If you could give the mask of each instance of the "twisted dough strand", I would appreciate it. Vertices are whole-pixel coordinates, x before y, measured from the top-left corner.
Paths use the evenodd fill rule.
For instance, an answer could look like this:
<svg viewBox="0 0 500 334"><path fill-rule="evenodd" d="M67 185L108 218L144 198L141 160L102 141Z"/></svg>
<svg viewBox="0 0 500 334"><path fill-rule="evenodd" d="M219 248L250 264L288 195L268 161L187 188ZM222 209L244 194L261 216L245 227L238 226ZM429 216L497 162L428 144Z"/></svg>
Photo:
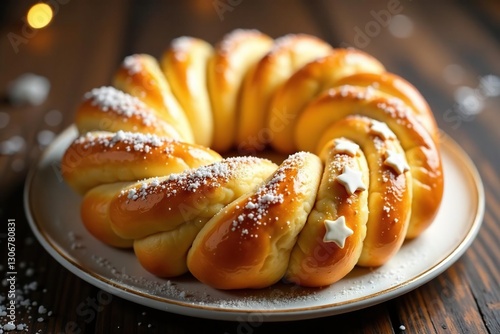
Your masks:
<svg viewBox="0 0 500 334"><path fill-rule="evenodd" d="M376 77L385 71L383 65L373 57L361 51L352 49L335 49L328 55L311 61L295 72L276 92L272 100L267 121L267 125L272 132L271 144L273 148L283 153L290 154L296 150L293 130L299 116L310 102L327 89L332 87L345 77L357 73L376 73Z"/></svg>
<svg viewBox="0 0 500 334"><path fill-rule="evenodd" d="M78 108L75 116L75 120L79 133L84 134L88 132L95 131L117 132L119 131L136 132L148 134L153 134L178 140L182 139L177 130L166 120L159 115L139 99L110 86L104 86L102 87L93 89L84 95L84 99Z"/></svg>
<svg viewBox="0 0 500 334"><path fill-rule="evenodd" d="M110 203L109 216L112 230L121 237L132 240L135 253L141 264L149 271L159 276L166 277L177 276L187 272L187 253L194 239L206 222L225 206L241 196L253 190L277 169L277 165L265 159L244 157L226 159L197 169L193 169L161 179L153 179L134 184L123 189Z"/></svg>
<svg viewBox="0 0 500 334"><path fill-rule="evenodd" d="M293 248L285 277L288 281L305 286L326 286L335 282L345 276L356 264L360 256L366 234L366 223L368 219L368 191L359 189L351 196L337 179L343 172L346 166L361 173L361 180L366 187L370 189L369 171L365 156L359 146L344 138L340 137L326 144L320 156L324 162L325 166L313 209ZM344 221L347 233L332 239L325 238L328 228L328 223L334 224L334 228L340 224L340 217ZM350 152L339 151L337 144L348 143L354 144L354 151Z"/></svg>
<svg viewBox="0 0 500 334"><path fill-rule="evenodd" d="M399 250L406 236L410 216L412 197L411 187L412 183L411 174L403 171L398 171L384 163L387 159L389 153L399 155L404 159L404 152L398 142L388 138L384 138L372 130L373 120L359 116L350 116L335 123L329 130L333 138L345 138L359 145L356 151L349 153L339 150L339 139L331 140L324 145L320 155L326 165L315 206L294 248L286 277L289 281L308 286L323 286L331 284L344 276L356 265L372 267L384 264ZM332 242L324 238L326 221L335 221L340 218L345 219L347 226L353 233L345 239L346 245ZM347 167L360 171L365 187L350 194L339 180L345 172Z"/></svg>
<svg viewBox="0 0 500 334"><path fill-rule="evenodd" d="M162 72L156 59L149 55L143 54L135 54L125 58L115 75L114 82L115 87L133 96L137 97L159 114L160 117L164 118L171 124L175 124L177 130L185 142L191 143L195 142L191 126L186 115L180 106L179 103L172 93L170 86Z"/></svg>
<svg viewBox="0 0 500 334"><path fill-rule="evenodd" d="M265 183L255 191L247 193L230 204L214 216L204 227L196 237L188 254L188 269L199 280L217 288L225 289L262 288L273 284L283 277L287 267L290 253L313 205L322 169L322 165L318 157L310 153L299 152L288 157Z"/></svg>
<svg viewBox="0 0 500 334"><path fill-rule="evenodd" d="M226 35L217 45L214 57L208 62L208 83L207 87L211 97L214 120L214 129L213 148L218 151L224 152L230 149L234 145L237 132L237 125L239 121L241 92L241 88L244 79L250 69L270 50L273 45L273 39L266 35L254 30L236 30Z"/></svg>
<svg viewBox="0 0 500 334"><path fill-rule="evenodd" d="M222 159L218 153L202 146L178 141L150 134L144 134L119 131L115 133L103 132L90 132L77 138L66 151L61 161L62 174L66 182L81 194L100 184L124 181L133 181L145 178L165 175L205 165Z"/></svg>
<svg viewBox="0 0 500 334"><path fill-rule="evenodd" d="M303 34L283 36L276 40L271 50L255 64L246 76L244 80L240 105L238 127L236 142L240 150L262 150L269 141L268 134L262 132L266 127L271 100L277 89L297 70L312 60L325 56L333 51L330 45L315 37Z"/></svg>
<svg viewBox="0 0 500 334"><path fill-rule="evenodd" d="M187 117L193 133L195 142L201 145L209 147L212 145L213 129L213 120L208 92L206 88L207 76L207 61L213 57L214 50L211 45L204 41L199 39L187 37L180 37L171 41L171 46L163 55L161 62L161 68L167 80L171 87L173 93L179 102Z"/></svg>

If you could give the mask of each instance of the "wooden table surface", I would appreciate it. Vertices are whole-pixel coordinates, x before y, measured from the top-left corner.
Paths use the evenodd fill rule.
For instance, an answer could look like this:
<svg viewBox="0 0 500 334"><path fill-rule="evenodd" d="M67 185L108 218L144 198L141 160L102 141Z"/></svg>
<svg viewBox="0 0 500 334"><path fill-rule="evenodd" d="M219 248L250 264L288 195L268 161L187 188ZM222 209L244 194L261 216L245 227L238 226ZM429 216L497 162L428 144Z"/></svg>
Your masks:
<svg viewBox="0 0 500 334"><path fill-rule="evenodd" d="M186 333L207 332L230 333L256 333L322 331L340 333L500 333L500 149L500 2L483 0L462 2L394 0L378 1L270 1L236 0L143 1L49 0L56 13L52 22L46 29L34 30L26 26L25 15L32 1L0 1L0 220L2 228L0 242L0 277L5 278L0 286L0 303L7 307L7 226L10 218L16 221L16 283L26 305L16 308L16 323L25 323L29 333ZM72 123L75 109L85 92L95 87L109 84L113 73L125 55L141 52L159 56L172 38L184 35L196 36L214 43L233 28L256 28L274 37L300 32L312 34L324 39L336 47L357 47L377 57L389 70L406 78L420 90L433 109L438 125L466 151L477 167L484 184L486 205L482 227L473 244L459 260L435 279L402 296L362 310L324 318L276 323L215 321L173 314L144 307L114 296L110 297L66 270L43 249L29 228L22 204L23 185L26 175L52 137ZM8 84L24 73L35 73L50 80L51 89L47 99L40 105L13 105L7 93ZM0 325L9 321L0 308Z"/></svg>

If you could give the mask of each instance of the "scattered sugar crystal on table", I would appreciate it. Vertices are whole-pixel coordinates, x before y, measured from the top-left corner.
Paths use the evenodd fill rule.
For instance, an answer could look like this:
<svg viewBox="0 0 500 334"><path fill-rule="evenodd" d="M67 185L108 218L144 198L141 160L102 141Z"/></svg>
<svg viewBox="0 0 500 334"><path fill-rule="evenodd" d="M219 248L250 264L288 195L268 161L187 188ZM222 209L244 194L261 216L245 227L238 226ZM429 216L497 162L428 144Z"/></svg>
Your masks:
<svg viewBox="0 0 500 334"><path fill-rule="evenodd" d="M31 332L29 326L25 323L33 319L44 321L54 314L44 305L33 299L38 295L39 287L39 282L35 280L30 280L31 276L29 273L34 273L35 271L33 264L25 261L20 261L18 267L23 270L18 271L17 275L15 295L16 317L15 321L11 321L8 317L10 311L6 308L10 303L7 293L7 289L0 289L0 334L12 331L18 331ZM5 277L0 284L5 288L9 283ZM0 274L5 274L6 266L0 267ZM47 291L45 288L43 291Z"/></svg>
<svg viewBox="0 0 500 334"><path fill-rule="evenodd" d="M16 329L16 326L14 324L8 323L4 325L3 326L3 330L7 331L11 331Z"/></svg>

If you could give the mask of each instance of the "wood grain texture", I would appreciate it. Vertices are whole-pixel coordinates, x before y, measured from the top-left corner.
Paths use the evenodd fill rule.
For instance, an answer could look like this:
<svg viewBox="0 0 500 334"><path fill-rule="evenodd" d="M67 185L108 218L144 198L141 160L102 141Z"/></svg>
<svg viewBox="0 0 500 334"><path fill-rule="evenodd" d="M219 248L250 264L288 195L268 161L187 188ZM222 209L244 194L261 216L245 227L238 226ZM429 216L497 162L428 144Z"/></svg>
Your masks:
<svg viewBox="0 0 500 334"><path fill-rule="evenodd" d="M8 122L0 128L0 143L19 137L24 144L18 151L0 155L0 226L10 218L16 219L18 240L17 261L22 267L18 275L18 289L26 289L30 304L18 309L17 317L27 324L30 332L57 333L192 333L203 332L226 333L324 332L361 333L500 333L500 165L499 96L486 95L484 80L490 76L500 77L500 3L496 1L437 2L401 0L340 2L326 1L203 0L177 1L130 0L126 1L62 1L53 22L48 28L35 32L26 30L23 20L28 4L20 1L1 1L0 9L0 115L8 115ZM43 130L58 134L72 122L75 108L86 90L111 83L111 76L124 56L141 51L159 57L172 38L184 35L199 37L214 43L234 28L256 28L274 37L295 32L309 33L325 39L334 46L357 46L381 60L387 68L412 82L425 96L434 112L440 128L460 144L477 166L485 187L486 207L483 225L474 243L458 261L441 275L406 295L366 309L331 317L283 323L263 323L259 317L231 322L192 318L147 308L108 294L78 278L56 262L35 239L27 224L22 205L23 182L27 172L43 151L39 136ZM4 99L8 82L27 71L48 77L52 86L48 99L40 106L12 106ZM387 25L380 23L380 30L363 43L355 33L365 30L369 22L378 22L373 13L391 9L411 22L413 29L409 38L396 38ZM482 106L476 113L466 114L457 101L457 92L464 87L471 89ZM6 272L6 231L0 230L0 275L3 279ZM56 123L47 122L46 115L49 110L58 110L63 119ZM15 48L6 36L12 32L27 40ZM222 13L213 7L216 2L233 3ZM37 313L40 304L51 311L51 315ZM0 295L6 295L2 284Z"/></svg>

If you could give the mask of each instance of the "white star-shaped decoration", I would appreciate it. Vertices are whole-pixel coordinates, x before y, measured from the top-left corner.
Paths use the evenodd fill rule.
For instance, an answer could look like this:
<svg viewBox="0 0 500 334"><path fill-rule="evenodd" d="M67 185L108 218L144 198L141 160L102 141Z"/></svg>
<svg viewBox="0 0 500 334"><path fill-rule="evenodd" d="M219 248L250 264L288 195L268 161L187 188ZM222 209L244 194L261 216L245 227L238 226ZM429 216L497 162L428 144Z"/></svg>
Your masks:
<svg viewBox="0 0 500 334"><path fill-rule="evenodd" d="M324 242L333 242L337 244L342 250L345 244L346 238L353 234L353 230L347 227L345 217L341 216L335 220L330 220L326 219L324 222L326 228L326 232L323 239Z"/></svg>
<svg viewBox="0 0 500 334"><path fill-rule="evenodd" d="M351 156L356 156L359 146L353 142L348 140L342 139L335 139L334 141L335 145L334 150L338 153L345 153Z"/></svg>
<svg viewBox="0 0 500 334"><path fill-rule="evenodd" d="M396 138L395 134L392 131L384 122L380 122L372 119L370 127L370 132L380 137L385 140L392 139Z"/></svg>
<svg viewBox="0 0 500 334"><path fill-rule="evenodd" d="M337 177L338 182L342 184L350 195L354 194L358 190L366 190L366 186L364 184L362 180L362 174L361 172L351 168L348 166L344 166L343 173L338 176Z"/></svg>
<svg viewBox="0 0 500 334"><path fill-rule="evenodd" d="M386 152L387 156L384 162L384 165L391 167L392 169L398 173L398 175L403 173L409 170L410 168L406 161L404 155L389 150Z"/></svg>

